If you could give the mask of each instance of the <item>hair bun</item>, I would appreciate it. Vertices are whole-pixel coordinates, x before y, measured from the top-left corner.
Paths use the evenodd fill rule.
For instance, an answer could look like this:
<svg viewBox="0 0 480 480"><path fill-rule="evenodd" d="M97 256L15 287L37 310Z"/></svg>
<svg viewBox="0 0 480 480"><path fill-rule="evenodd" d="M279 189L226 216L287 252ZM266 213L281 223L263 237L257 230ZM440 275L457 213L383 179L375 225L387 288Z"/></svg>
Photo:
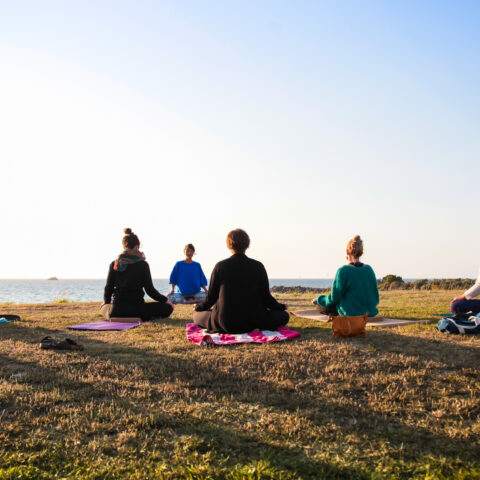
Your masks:
<svg viewBox="0 0 480 480"><path fill-rule="evenodd" d="M355 235L347 244L347 255L351 255L354 257L359 258L363 253L363 242L359 235Z"/></svg>
<svg viewBox="0 0 480 480"><path fill-rule="evenodd" d="M131 235L132 233L132 232L131 228L124 228L124 231L125 235Z"/></svg>

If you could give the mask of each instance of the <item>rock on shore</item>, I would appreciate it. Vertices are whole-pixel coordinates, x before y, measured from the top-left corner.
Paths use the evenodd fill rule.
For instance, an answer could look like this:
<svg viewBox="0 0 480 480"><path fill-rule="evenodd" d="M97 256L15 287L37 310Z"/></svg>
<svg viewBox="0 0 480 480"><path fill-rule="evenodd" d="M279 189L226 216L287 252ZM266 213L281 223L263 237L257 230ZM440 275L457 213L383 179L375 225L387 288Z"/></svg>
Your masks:
<svg viewBox="0 0 480 480"><path fill-rule="evenodd" d="M328 292L332 289L328 288L316 288L300 286L274 286L270 288L272 293L283 294L300 293L304 294L305 293L315 293L319 294Z"/></svg>

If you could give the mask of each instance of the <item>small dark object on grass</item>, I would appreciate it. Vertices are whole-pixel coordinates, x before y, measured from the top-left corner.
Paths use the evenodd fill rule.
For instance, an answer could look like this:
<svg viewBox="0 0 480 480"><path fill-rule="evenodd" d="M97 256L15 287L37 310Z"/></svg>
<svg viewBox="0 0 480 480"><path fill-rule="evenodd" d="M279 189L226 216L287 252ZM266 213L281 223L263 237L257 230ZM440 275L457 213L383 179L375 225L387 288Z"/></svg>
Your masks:
<svg viewBox="0 0 480 480"><path fill-rule="evenodd" d="M75 341L68 338L66 338L62 341L58 341L48 335L41 340L40 344L40 348L50 350L48 349L63 350L83 350L84 346L76 343Z"/></svg>
<svg viewBox="0 0 480 480"><path fill-rule="evenodd" d="M21 320L20 316L16 315L8 314L0 314L0 318L4 318L10 322L11 321L17 321Z"/></svg>
<svg viewBox="0 0 480 480"><path fill-rule="evenodd" d="M43 338L40 343L40 348L43 349L53 349L58 343L56 340L49 336L47 336Z"/></svg>

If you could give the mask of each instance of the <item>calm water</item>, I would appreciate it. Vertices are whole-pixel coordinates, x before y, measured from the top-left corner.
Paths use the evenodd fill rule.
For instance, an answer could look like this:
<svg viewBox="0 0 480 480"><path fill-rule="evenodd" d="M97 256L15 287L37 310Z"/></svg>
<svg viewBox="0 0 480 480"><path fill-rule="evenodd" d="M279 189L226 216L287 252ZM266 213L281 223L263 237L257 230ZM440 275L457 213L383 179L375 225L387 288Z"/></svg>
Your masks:
<svg viewBox="0 0 480 480"><path fill-rule="evenodd" d="M4 279L0 281L0 302L27 303L45 303L54 301L60 299L66 299L70 301L77 302L102 301L105 283L105 279L74 279L44 280L22 280L16 279L12 280ZM270 279L270 286L301 286L317 288L326 288L332 285L332 279ZM155 279L154 284L158 291L164 294L168 293L170 289L167 279Z"/></svg>

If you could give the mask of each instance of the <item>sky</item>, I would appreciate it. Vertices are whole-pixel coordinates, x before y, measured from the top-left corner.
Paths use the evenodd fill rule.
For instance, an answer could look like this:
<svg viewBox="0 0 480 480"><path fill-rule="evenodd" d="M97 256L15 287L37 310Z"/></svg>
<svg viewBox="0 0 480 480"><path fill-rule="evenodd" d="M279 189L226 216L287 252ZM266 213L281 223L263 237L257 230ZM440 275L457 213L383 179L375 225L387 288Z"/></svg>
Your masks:
<svg viewBox="0 0 480 480"><path fill-rule="evenodd" d="M252 238L248 255L263 262L271 278L330 278L345 261L345 243L357 233L364 239L364 261L373 266L378 278L391 273L408 278L475 277L479 267L478 240L480 236L476 198L480 177L480 62L480 3L476 1L222 1L0 1L0 155L2 179L0 215L5 254L0 265L0 278L104 278L110 262L120 253L124 227L130 227L139 236L154 278L166 278L188 242L195 244L198 260L208 275L216 262L229 256L224 237L232 228L244 228Z"/></svg>

